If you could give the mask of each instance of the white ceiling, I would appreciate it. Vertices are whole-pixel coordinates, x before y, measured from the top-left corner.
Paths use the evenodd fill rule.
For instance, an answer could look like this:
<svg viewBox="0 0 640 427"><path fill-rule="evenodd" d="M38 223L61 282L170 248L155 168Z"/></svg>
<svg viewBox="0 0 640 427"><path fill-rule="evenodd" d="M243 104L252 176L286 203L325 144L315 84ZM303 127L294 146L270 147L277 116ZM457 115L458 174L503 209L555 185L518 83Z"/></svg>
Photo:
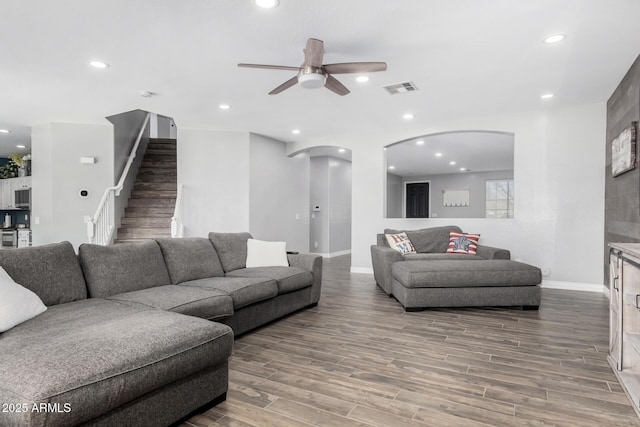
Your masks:
<svg viewBox="0 0 640 427"><path fill-rule="evenodd" d="M334 137L367 132L392 132L400 127L420 129L432 121L606 101L640 51L640 0L321 0L280 0L280 7L268 11L255 7L251 0L63 0L0 1L0 128L11 128L11 135L0 134L0 151L11 152L15 143L28 140L31 125L54 121L101 123L104 117L138 108L173 117L178 127L194 127L255 132L286 141L302 140L326 145ZM272 97L266 93L294 75L288 71L239 69L236 63L243 62L299 66L303 60L302 49L310 36L325 40L325 63L360 61L387 61L388 71L372 74L369 83L357 83L354 75L336 76L353 92L344 98L324 89L308 90L297 86ZM390 96L380 86L411 80L420 91ZM552 46L541 43L542 37L558 31L569 35L564 42ZM112 66L104 71L90 68L86 62L99 58ZM400 117L410 110L416 117L409 123ZM557 97L542 101L539 95L551 91ZM140 91L156 92L157 96L142 99ZM219 110L219 103L231 104L231 110ZM290 132L295 128L302 130L298 136Z"/></svg>
<svg viewBox="0 0 640 427"><path fill-rule="evenodd" d="M432 135L419 138L414 138L389 146L386 150L387 166L394 166L389 172L402 177L462 173L459 168L464 168L471 172L479 172L513 170L514 160L514 134L489 132L452 132ZM417 144L418 140L423 141L422 145ZM435 156L438 152L442 156ZM456 165L449 165L453 161Z"/></svg>

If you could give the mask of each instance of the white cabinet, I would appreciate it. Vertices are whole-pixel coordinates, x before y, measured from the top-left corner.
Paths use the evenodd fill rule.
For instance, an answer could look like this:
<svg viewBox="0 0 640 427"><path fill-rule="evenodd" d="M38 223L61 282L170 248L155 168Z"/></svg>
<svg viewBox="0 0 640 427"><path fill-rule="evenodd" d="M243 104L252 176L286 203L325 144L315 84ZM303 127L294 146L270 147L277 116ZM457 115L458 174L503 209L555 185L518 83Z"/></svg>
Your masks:
<svg viewBox="0 0 640 427"><path fill-rule="evenodd" d="M640 244L611 243L610 262L610 329L609 362L633 404L636 413L640 414Z"/></svg>
<svg viewBox="0 0 640 427"><path fill-rule="evenodd" d="M31 188L31 175L26 177L12 178L4 179L0 180L0 208L15 208L15 190L26 189Z"/></svg>

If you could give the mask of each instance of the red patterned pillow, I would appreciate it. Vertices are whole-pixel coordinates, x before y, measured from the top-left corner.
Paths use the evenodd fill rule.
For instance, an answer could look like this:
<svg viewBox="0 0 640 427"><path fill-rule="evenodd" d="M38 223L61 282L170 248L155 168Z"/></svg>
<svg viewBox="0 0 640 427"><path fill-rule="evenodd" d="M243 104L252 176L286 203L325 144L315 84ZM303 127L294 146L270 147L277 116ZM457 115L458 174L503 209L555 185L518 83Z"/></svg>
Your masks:
<svg viewBox="0 0 640 427"><path fill-rule="evenodd" d="M450 233L449 245L447 251L447 253L465 254L476 255L476 253L479 237L480 239L480 234L471 234L459 233L452 231Z"/></svg>
<svg viewBox="0 0 640 427"><path fill-rule="evenodd" d="M416 253L415 249L405 232L396 234L385 234L389 246L402 254L412 253Z"/></svg>

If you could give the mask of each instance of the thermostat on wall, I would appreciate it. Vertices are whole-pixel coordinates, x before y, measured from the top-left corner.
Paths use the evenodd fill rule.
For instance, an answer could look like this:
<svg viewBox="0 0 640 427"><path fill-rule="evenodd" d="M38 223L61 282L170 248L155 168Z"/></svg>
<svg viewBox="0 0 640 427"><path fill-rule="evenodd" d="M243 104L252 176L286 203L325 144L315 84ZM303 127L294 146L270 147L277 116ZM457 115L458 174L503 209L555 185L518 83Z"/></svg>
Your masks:
<svg viewBox="0 0 640 427"><path fill-rule="evenodd" d="M80 189L78 193L79 197L84 198L88 198L90 194L90 193L88 189Z"/></svg>
<svg viewBox="0 0 640 427"><path fill-rule="evenodd" d="M96 158L94 157L81 157L80 160L81 164L95 164L96 162Z"/></svg>
<svg viewBox="0 0 640 427"><path fill-rule="evenodd" d="M313 207L313 211L316 212L320 212L321 210L319 205L317 205Z"/></svg>

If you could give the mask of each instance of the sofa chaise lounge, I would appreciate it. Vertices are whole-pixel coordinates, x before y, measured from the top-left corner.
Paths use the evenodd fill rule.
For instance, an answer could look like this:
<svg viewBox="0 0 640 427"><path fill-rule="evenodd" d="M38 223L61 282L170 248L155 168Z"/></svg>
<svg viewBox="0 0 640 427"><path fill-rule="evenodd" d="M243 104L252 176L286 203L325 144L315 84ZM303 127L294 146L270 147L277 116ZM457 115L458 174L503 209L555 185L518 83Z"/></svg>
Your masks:
<svg viewBox="0 0 640 427"><path fill-rule="evenodd" d="M228 359L232 353L233 337L297 310L317 304L320 294L322 258L314 255L288 255L290 266L245 268L248 233L210 233L209 238L159 239L111 246L81 245L77 256L69 242L0 252L0 264L13 280L37 294L47 307L45 312L0 334L0 404L6 405L6 411L0 411L0 426L158 426L169 425L225 399L228 383Z"/></svg>
<svg viewBox="0 0 640 427"><path fill-rule="evenodd" d="M541 272L539 268L523 263L510 260L510 251L503 249L477 245L476 255L453 253L446 253L450 240L450 232L463 233L458 226L445 226L414 230L398 230L386 229L383 234L377 234L377 244L371 246L372 263L376 282L385 293L396 298L407 311L417 311L433 307L502 306L520 306L526 309L538 309L540 302L540 294ZM405 233L415 248L416 253L402 254L389 246L385 235Z"/></svg>

